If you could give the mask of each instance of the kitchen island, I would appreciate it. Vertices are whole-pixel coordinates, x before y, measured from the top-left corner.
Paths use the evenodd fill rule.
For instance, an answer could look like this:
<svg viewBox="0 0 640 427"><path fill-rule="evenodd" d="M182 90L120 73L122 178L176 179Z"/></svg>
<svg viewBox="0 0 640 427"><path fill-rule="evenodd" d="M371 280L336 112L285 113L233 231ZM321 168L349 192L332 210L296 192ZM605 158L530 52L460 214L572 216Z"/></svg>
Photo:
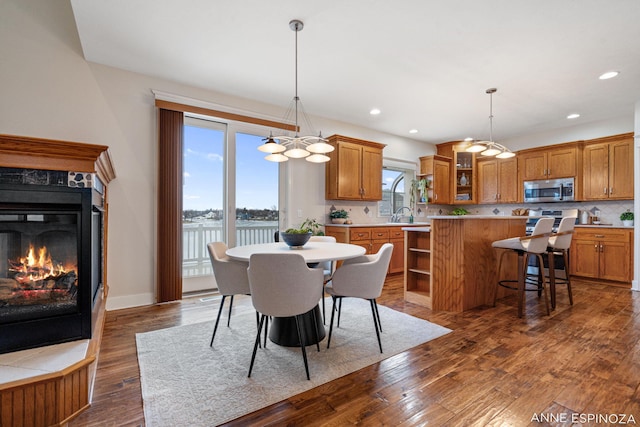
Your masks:
<svg viewBox="0 0 640 427"><path fill-rule="evenodd" d="M437 216L429 217L430 227L404 227L405 261L404 284L405 300L428 307L433 310L460 312L484 305L492 305L498 276L496 251L492 246L493 241L525 235L526 216L501 216L468 215L464 216ZM500 279L515 279L517 270L515 255L504 263ZM501 288L498 297L503 296L506 291Z"/></svg>

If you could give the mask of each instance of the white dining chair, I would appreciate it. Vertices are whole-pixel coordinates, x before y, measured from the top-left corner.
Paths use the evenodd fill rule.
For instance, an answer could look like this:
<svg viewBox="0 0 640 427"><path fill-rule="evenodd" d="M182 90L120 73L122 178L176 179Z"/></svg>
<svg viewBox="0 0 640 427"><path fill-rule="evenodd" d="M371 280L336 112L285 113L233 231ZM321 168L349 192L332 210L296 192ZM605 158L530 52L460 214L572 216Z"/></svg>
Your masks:
<svg viewBox="0 0 640 427"><path fill-rule="evenodd" d="M325 322L325 303L324 299L325 293L324 288L331 279L336 268L336 262L334 261L319 262L314 268L322 268L324 276L322 289L321 292L322 312L323 318L323 325ZM323 242L336 243L336 238L332 236L311 236L308 242Z"/></svg>
<svg viewBox="0 0 640 427"><path fill-rule="evenodd" d="M333 297L333 304L327 345L329 349L332 333L336 304L339 300L341 306L342 299L346 297L364 298L370 302L371 309L380 351L383 352L380 335L381 327L376 299L380 296L384 285L393 249L393 243L384 243L376 254L362 256L345 260L341 266L337 268L330 283L325 288L326 292Z"/></svg>
<svg viewBox="0 0 640 427"><path fill-rule="evenodd" d="M247 273L247 263L233 260L226 255L227 245L222 242L214 242L206 244L207 246L213 270L213 274L217 284L218 290L222 297L210 343L212 347L217 330L219 322L226 298L230 296L230 302L228 312L228 317L227 326L229 328L234 298L235 295L250 295L250 290L249 281ZM257 312L255 317L258 318Z"/></svg>
<svg viewBox="0 0 640 427"><path fill-rule="evenodd" d="M250 255L248 273L252 304L261 315L248 375L250 378L260 340L260 332L267 316L280 317L294 317L299 341L303 357L307 380L310 378L305 345L306 341L304 319L302 315L311 311L314 324L311 328L317 335L315 310L319 299L318 289L323 283L323 273L321 269L309 268L301 254L291 253L266 254L257 254ZM318 335L314 341L319 352Z"/></svg>

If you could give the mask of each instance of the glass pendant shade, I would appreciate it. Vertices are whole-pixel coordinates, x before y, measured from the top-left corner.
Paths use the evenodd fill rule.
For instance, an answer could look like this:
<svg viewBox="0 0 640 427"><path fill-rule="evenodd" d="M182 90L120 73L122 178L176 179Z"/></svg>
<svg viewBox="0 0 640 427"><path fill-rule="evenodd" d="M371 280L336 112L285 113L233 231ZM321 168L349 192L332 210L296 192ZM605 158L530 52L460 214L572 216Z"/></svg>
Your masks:
<svg viewBox="0 0 640 427"><path fill-rule="evenodd" d="M334 151L334 147L331 145L325 142L318 142L310 144L306 148L306 150L312 153L315 153L322 154Z"/></svg>
<svg viewBox="0 0 640 427"><path fill-rule="evenodd" d="M293 148L284 152L284 155L290 158L303 158L309 156L310 154L307 150L300 148Z"/></svg>
<svg viewBox="0 0 640 427"><path fill-rule="evenodd" d="M505 159L515 157L516 154L510 151L504 151L497 155L496 154L496 158Z"/></svg>
<svg viewBox="0 0 640 427"><path fill-rule="evenodd" d="M489 146L491 147L486 150L482 151L481 154L483 156L496 156L496 155L501 153L501 150L498 149L493 146Z"/></svg>
<svg viewBox="0 0 640 427"><path fill-rule="evenodd" d="M486 146L479 144L475 144L475 143L466 148L467 153L468 152L474 152L478 153L486 150L487 148Z"/></svg>
<svg viewBox="0 0 640 427"><path fill-rule="evenodd" d="M305 160L314 163L322 163L330 161L329 157L323 154L313 154L305 158Z"/></svg>
<svg viewBox="0 0 640 427"><path fill-rule="evenodd" d="M270 138L266 141L266 142L258 147L258 150L263 152L270 153L280 153L286 150L286 147L277 143L274 139Z"/></svg>
<svg viewBox="0 0 640 427"><path fill-rule="evenodd" d="M273 153L266 156L265 155L265 160L267 160L273 162L284 162L289 160L290 159L286 156L282 154L277 153Z"/></svg>

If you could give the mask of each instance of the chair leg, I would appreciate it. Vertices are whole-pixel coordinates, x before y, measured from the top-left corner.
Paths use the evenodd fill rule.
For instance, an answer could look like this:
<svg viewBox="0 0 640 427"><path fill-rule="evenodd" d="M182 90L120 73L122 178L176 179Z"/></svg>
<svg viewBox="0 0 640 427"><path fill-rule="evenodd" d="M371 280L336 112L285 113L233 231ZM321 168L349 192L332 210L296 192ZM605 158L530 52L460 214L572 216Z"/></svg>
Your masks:
<svg viewBox="0 0 640 427"><path fill-rule="evenodd" d="M231 295L230 303L228 311L228 318L227 327L231 326L230 325L230 321L232 309L234 299L234 295Z"/></svg>
<svg viewBox="0 0 640 427"><path fill-rule="evenodd" d="M260 337L261 332L260 323L260 316L258 312L256 310L256 323L258 336ZM259 344L260 348L261 347L260 345L260 341Z"/></svg>
<svg viewBox="0 0 640 427"><path fill-rule="evenodd" d="M216 333L219 322L223 308L226 297L226 295L223 295L222 298L218 313L212 336L210 343L210 347L212 346Z"/></svg>
<svg viewBox="0 0 640 427"><path fill-rule="evenodd" d="M299 339L303 357L305 369L307 377L307 380L310 380L307 357L306 353L305 344L305 338L304 331L300 324L303 320L299 314L295 316L296 325L298 333L298 339Z"/></svg>
<svg viewBox="0 0 640 427"><path fill-rule="evenodd" d="M375 299L371 299L369 300L371 308L374 324L375 329L379 345L380 352L383 353L381 342L379 327L377 319L375 304L376 305Z"/></svg>
<svg viewBox="0 0 640 427"><path fill-rule="evenodd" d="M342 306L342 297L340 297L339 300L338 312L337 327L338 329L340 326L341 308Z"/></svg>
<svg viewBox="0 0 640 427"><path fill-rule="evenodd" d="M248 377L251 377L252 368L253 368L258 346L260 342L260 334L259 332L256 336L254 347L250 364L250 368L248 373ZM261 329L266 316L262 315L260 322L259 329Z"/></svg>
<svg viewBox="0 0 640 427"><path fill-rule="evenodd" d="M568 255L566 250L563 251L564 264L565 274L570 305L573 305L573 301L571 284L569 272L569 262Z"/></svg>
<svg viewBox="0 0 640 427"><path fill-rule="evenodd" d="M375 308L375 312L377 320L378 326L381 333L382 331L381 323L380 318L377 303L376 299L373 299L374 306Z"/></svg>
<svg viewBox="0 0 640 427"><path fill-rule="evenodd" d="M511 253L506 250L502 250L502 252L499 259L497 272L497 278L493 298L493 305L495 308L496 304L497 296L500 284L500 274L504 257L506 254Z"/></svg>
<svg viewBox="0 0 640 427"><path fill-rule="evenodd" d="M332 297L333 302L332 307L330 323L330 326L327 344L327 349L331 348L330 347L330 344L332 333L334 318L334 317L336 310L336 305L337 297L333 296Z"/></svg>
<svg viewBox="0 0 640 427"><path fill-rule="evenodd" d="M324 290L324 286L326 282L324 284L323 282L321 294L322 307L323 325L324 325L326 321L325 310Z"/></svg>
<svg viewBox="0 0 640 427"><path fill-rule="evenodd" d="M550 314L549 303L549 299L546 286L545 285L545 279L543 274L542 277L542 289L544 296L545 304L548 317ZM540 254L536 254L536 257L541 266L543 267L543 262L542 255Z"/></svg>
<svg viewBox="0 0 640 427"><path fill-rule="evenodd" d="M551 307L553 311L556 307L556 288L555 265L555 255L553 250L548 250L547 254L549 269L549 287L550 291Z"/></svg>

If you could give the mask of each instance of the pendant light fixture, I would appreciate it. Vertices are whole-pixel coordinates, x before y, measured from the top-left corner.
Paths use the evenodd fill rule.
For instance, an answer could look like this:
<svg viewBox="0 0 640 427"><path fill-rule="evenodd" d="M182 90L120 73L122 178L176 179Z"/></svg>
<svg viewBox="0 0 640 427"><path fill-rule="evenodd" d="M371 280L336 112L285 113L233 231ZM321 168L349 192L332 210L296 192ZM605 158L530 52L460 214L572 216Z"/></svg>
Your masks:
<svg viewBox="0 0 640 427"><path fill-rule="evenodd" d="M490 125L490 131L489 140L476 141L472 139L465 139L472 142L466 149L467 152L474 152L479 153L483 156L500 158L502 159L514 157L516 155L503 145L493 141L492 130L492 122L493 118L492 107L492 96L498 90L495 88L490 88L485 91L490 95L490 113L489 117Z"/></svg>
<svg viewBox="0 0 640 427"><path fill-rule="evenodd" d="M325 154L334 150L333 146L327 143L321 132L316 136L300 136L299 116L301 116L303 123L311 130L312 128L311 123L304 111L303 106L298 95L298 33L303 29L304 25L302 21L295 19L289 22L289 26L295 33L295 95L288 108L283 121L285 123L295 123L294 136L284 135L279 135L275 136L271 132L268 138L264 139L265 143L257 148L259 150L270 154L265 157L266 161L281 162L287 161L291 158L305 158L308 162L321 163L331 160Z"/></svg>

